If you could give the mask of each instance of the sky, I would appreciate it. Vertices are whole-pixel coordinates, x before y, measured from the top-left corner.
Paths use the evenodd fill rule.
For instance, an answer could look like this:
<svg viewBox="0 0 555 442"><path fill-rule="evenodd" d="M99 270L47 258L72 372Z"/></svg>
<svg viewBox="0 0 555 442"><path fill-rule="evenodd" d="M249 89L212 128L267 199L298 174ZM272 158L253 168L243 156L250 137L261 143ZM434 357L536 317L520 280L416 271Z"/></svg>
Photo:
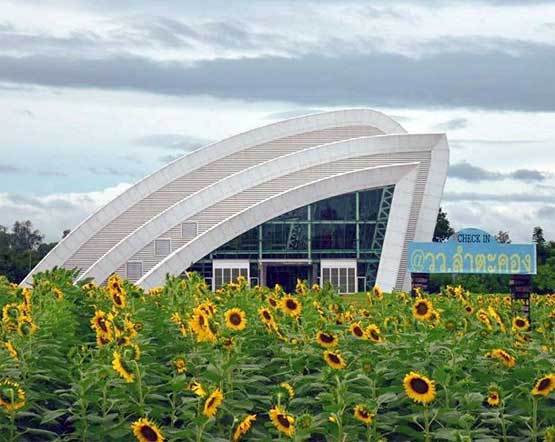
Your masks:
<svg viewBox="0 0 555 442"><path fill-rule="evenodd" d="M0 0L0 225L10 226L17 220L31 220L49 242L59 240L64 229L70 229L141 178L188 151L238 133L290 117L333 109L360 107L376 109L390 115L412 133L446 132L450 146L450 167L442 204L454 228L477 227L493 232L508 231L514 242L530 241L533 226L543 226L547 239L555 238L555 0L445 0L305 1L297 0L171 1L117 0Z"/></svg>

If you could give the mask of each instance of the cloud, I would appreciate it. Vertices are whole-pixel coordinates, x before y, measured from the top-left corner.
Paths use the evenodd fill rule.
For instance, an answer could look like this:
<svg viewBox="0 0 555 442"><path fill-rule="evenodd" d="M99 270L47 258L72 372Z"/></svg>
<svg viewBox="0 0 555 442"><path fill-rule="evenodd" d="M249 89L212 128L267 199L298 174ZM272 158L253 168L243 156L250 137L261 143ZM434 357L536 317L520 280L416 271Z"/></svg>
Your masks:
<svg viewBox="0 0 555 442"><path fill-rule="evenodd" d="M474 192L445 192L443 195L443 200L452 202L457 201L489 201L498 202L531 203L555 203L555 195L551 194L529 193L519 193L497 194Z"/></svg>
<svg viewBox="0 0 555 442"><path fill-rule="evenodd" d="M540 219L541 218L551 221L555 220L555 206L551 205L552 206L546 206L541 208L537 211L537 215Z"/></svg>
<svg viewBox="0 0 555 442"><path fill-rule="evenodd" d="M91 174L96 175L120 176L132 176L130 177L138 176L138 173L133 171L123 170L119 168L109 167L88 167L87 169Z"/></svg>
<svg viewBox="0 0 555 442"><path fill-rule="evenodd" d="M31 55L18 57L6 55L0 57L0 80L29 84L81 88L98 88L116 90L132 90L171 95L207 95L251 101L277 100L308 105L348 105L381 106L464 107L534 111L555 111L555 87L550 74L555 71L555 46L506 40L500 41L494 40L488 49L473 52L471 47L416 58L384 53L363 54L348 52L338 55L311 54L295 57L262 56L257 58L199 60L192 65L178 61L160 61L128 54L108 55L96 58ZM502 47L511 47L512 53L508 54Z"/></svg>
<svg viewBox="0 0 555 442"><path fill-rule="evenodd" d="M10 165L6 165L0 164L0 174L21 174L25 173L24 169L14 166Z"/></svg>
<svg viewBox="0 0 555 442"><path fill-rule="evenodd" d="M506 173L491 171L478 166L472 165L464 161L451 165L449 168L448 176L451 178L455 178L469 182L492 181L498 181L506 179L510 179L527 182L533 182L544 181L552 175L538 170L526 169L520 169Z"/></svg>
<svg viewBox="0 0 555 442"><path fill-rule="evenodd" d="M0 174L27 175L52 176L50 177L62 177L69 176L65 173L54 170L42 170L34 171L30 169L11 165L4 165L0 164Z"/></svg>
<svg viewBox="0 0 555 442"><path fill-rule="evenodd" d="M451 165L450 164L448 175L449 178L456 178L467 181L496 181L504 178L503 174L496 172L489 171L480 167L472 165L466 162L463 162Z"/></svg>
<svg viewBox="0 0 555 442"><path fill-rule="evenodd" d="M168 133L162 133L160 134L150 134L133 140L134 143L148 147L179 150L186 151L191 151L211 143L211 140L196 137L188 135Z"/></svg>
<svg viewBox="0 0 555 442"><path fill-rule="evenodd" d="M126 183L121 183L115 186L98 191L82 193L60 193L37 197L28 195L8 193L0 193L0 225L11 226L15 221L30 219L35 227L39 229L46 237L45 241L58 241L64 229L74 229L83 219L110 201L130 186Z"/></svg>
<svg viewBox="0 0 555 442"><path fill-rule="evenodd" d="M453 130L462 129L468 127L469 123L469 120L465 118L455 118L439 124L435 126L435 129L440 130Z"/></svg>

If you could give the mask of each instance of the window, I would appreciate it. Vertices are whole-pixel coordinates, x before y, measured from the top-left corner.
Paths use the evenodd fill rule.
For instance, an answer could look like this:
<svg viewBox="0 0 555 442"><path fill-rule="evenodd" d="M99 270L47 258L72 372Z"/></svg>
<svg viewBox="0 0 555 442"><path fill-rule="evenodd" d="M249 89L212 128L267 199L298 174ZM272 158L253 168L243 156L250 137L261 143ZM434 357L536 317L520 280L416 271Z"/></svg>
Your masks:
<svg viewBox="0 0 555 442"><path fill-rule="evenodd" d="M299 251L307 250L308 229L306 224L277 223L275 224L263 224L263 252L282 251Z"/></svg>
<svg viewBox="0 0 555 442"><path fill-rule="evenodd" d="M369 221L373 221L377 219L383 190L381 189L377 189L373 190L370 190L359 193L359 212L360 220Z"/></svg>
<svg viewBox="0 0 555 442"><path fill-rule="evenodd" d="M171 252L171 239L156 239L155 242L155 256L166 256L170 254Z"/></svg>
<svg viewBox="0 0 555 442"><path fill-rule="evenodd" d="M247 283L249 280L249 269L250 265L248 260L213 260L213 291L231 282L236 282L238 277L241 276L246 279Z"/></svg>
<svg viewBox="0 0 555 442"><path fill-rule="evenodd" d="M355 193L349 193L351 194L342 195L330 198L317 202L312 205L313 214L312 219L315 220L342 220L344 221L356 219L356 198Z"/></svg>
<svg viewBox="0 0 555 442"><path fill-rule="evenodd" d="M324 250L337 249L341 250L350 249L356 249L356 224L314 224L312 234L312 250Z"/></svg>
<svg viewBox="0 0 555 442"><path fill-rule="evenodd" d="M321 285L329 283L338 290L339 293L354 293L357 291L356 260L321 260Z"/></svg>
<svg viewBox="0 0 555 442"><path fill-rule="evenodd" d="M184 222L186 223L182 223L182 239L189 241L193 239L197 236L198 232L198 227L196 222Z"/></svg>
<svg viewBox="0 0 555 442"><path fill-rule="evenodd" d="M132 281L136 281L140 279L142 275L143 271L143 269L142 262L138 261L133 261L135 262L127 262L126 267L127 279L131 280Z"/></svg>

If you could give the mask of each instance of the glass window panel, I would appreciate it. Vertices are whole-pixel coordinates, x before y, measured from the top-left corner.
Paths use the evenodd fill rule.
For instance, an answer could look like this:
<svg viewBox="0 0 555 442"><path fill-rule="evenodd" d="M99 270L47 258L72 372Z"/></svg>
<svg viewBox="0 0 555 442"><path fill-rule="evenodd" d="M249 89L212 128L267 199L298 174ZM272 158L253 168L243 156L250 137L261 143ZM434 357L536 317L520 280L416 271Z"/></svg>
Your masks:
<svg viewBox="0 0 555 442"><path fill-rule="evenodd" d="M224 245L217 249L216 253L219 251L239 251L254 252L258 250L258 229L254 228L233 239Z"/></svg>
<svg viewBox="0 0 555 442"><path fill-rule="evenodd" d="M381 198L383 190L381 189L375 189L373 190L364 191L359 193L359 216L360 220L373 221L377 219L378 215Z"/></svg>
<svg viewBox="0 0 555 442"><path fill-rule="evenodd" d="M339 290L342 294L347 292L347 268L340 268L339 271Z"/></svg>
<svg viewBox="0 0 555 442"><path fill-rule="evenodd" d="M276 251L291 252L303 251L307 250L308 240L308 228L306 224L294 224L279 223L275 224L263 224L263 251L264 253Z"/></svg>
<svg viewBox="0 0 555 442"><path fill-rule="evenodd" d="M331 282L334 287L338 287L339 286L338 275L338 269L336 268L332 268L331 271L331 279L330 277Z"/></svg>
<svg viewBox="0 0 555 442"><path fill-rule="evenodd" d="M317 202L312 205L312 220L356 220L356 200L355 193L342 195Z"/></svg>
<svg viewBox="0 0 555 442"><path fill-rule="evenodd" d="M231 269L229 268L224 268L223 271L223 284L227 284L227 283L231 282Z"/></svg>
<svg viewBox="0 0 555 442"><path fill-rule="evenodd" d="M155 256L166 256L170 254L171 250L171 240L169 239L156 239L155 242Z"/></svg>
<svg viewBox="0 0 555 442"><path fill-rule="evenodd" d="M303 206L305 207L298 208L286 213L271 220L271 222L280 221L306 221L308 218L308 206Z"/></svg>
<svg viewBox="0 0 555 442"><path fill-rule="evenodd" d="M375 224L359 224L360 244L360 248L363 250L370 250L372 247L372 243L374 235L375 229Z"/></svg>
<svg viewBox="0 0 555 442"><path fill-rule="evenodd" d="M239 275L239 270L238 268L234 268L232 269L232 273L231 275L232 281L236 281L236 280Z"/></svg>
<svg viewBox="0 0 555 442"><path fill-rule="evenodd" d="M356 224L314 224L312 230L312 248L314 251L319 250L340 249L338 250L355 249L356 247Z"/></svg>
<svg viewBox="0 0 555 442"><path fill-rule="evenodd" d="M328 268L323 268L322 271L322 277L323 279L322 284L330 281L330 269Z"/></svg>
<svg viewBox="0 0 555 442"><path fill-rule="evenodd" d="M241 268L240 271L240 275L245 278L249 277L248 276L248 269L244 268Z"/></svg>
<svg viewBox="0 0 555 442"><path fill-rule="evenodd" d="M221 268L217 268L214 270L215 276L215 287L216 289L219 288L223 285L223 271Z"/></svg>
<svg viewBox="0 0 555 442"><path fill-rule="evenodd" d="M348 276L347 286L348 290L349 293L353 293L356 291L355 282L355 270L354 268L350 268L349 267L347 276Z"/></svg>

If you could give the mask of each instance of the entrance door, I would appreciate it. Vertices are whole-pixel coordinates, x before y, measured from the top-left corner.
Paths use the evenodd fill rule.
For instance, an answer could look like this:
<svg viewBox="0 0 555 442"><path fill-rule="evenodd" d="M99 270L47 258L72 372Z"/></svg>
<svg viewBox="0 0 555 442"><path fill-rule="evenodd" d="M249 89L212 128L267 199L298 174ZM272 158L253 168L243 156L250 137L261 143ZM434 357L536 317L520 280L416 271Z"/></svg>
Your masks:
<svg viewBox="0 0 555 442"><path fill-rule="evenodd" d="M296 287L297 279L310 281L311 271L311 265L282 265L268 264L266 267L266 285L272 289L277 283L283 288L285 292L290 293L294 292Z"/></svg>

